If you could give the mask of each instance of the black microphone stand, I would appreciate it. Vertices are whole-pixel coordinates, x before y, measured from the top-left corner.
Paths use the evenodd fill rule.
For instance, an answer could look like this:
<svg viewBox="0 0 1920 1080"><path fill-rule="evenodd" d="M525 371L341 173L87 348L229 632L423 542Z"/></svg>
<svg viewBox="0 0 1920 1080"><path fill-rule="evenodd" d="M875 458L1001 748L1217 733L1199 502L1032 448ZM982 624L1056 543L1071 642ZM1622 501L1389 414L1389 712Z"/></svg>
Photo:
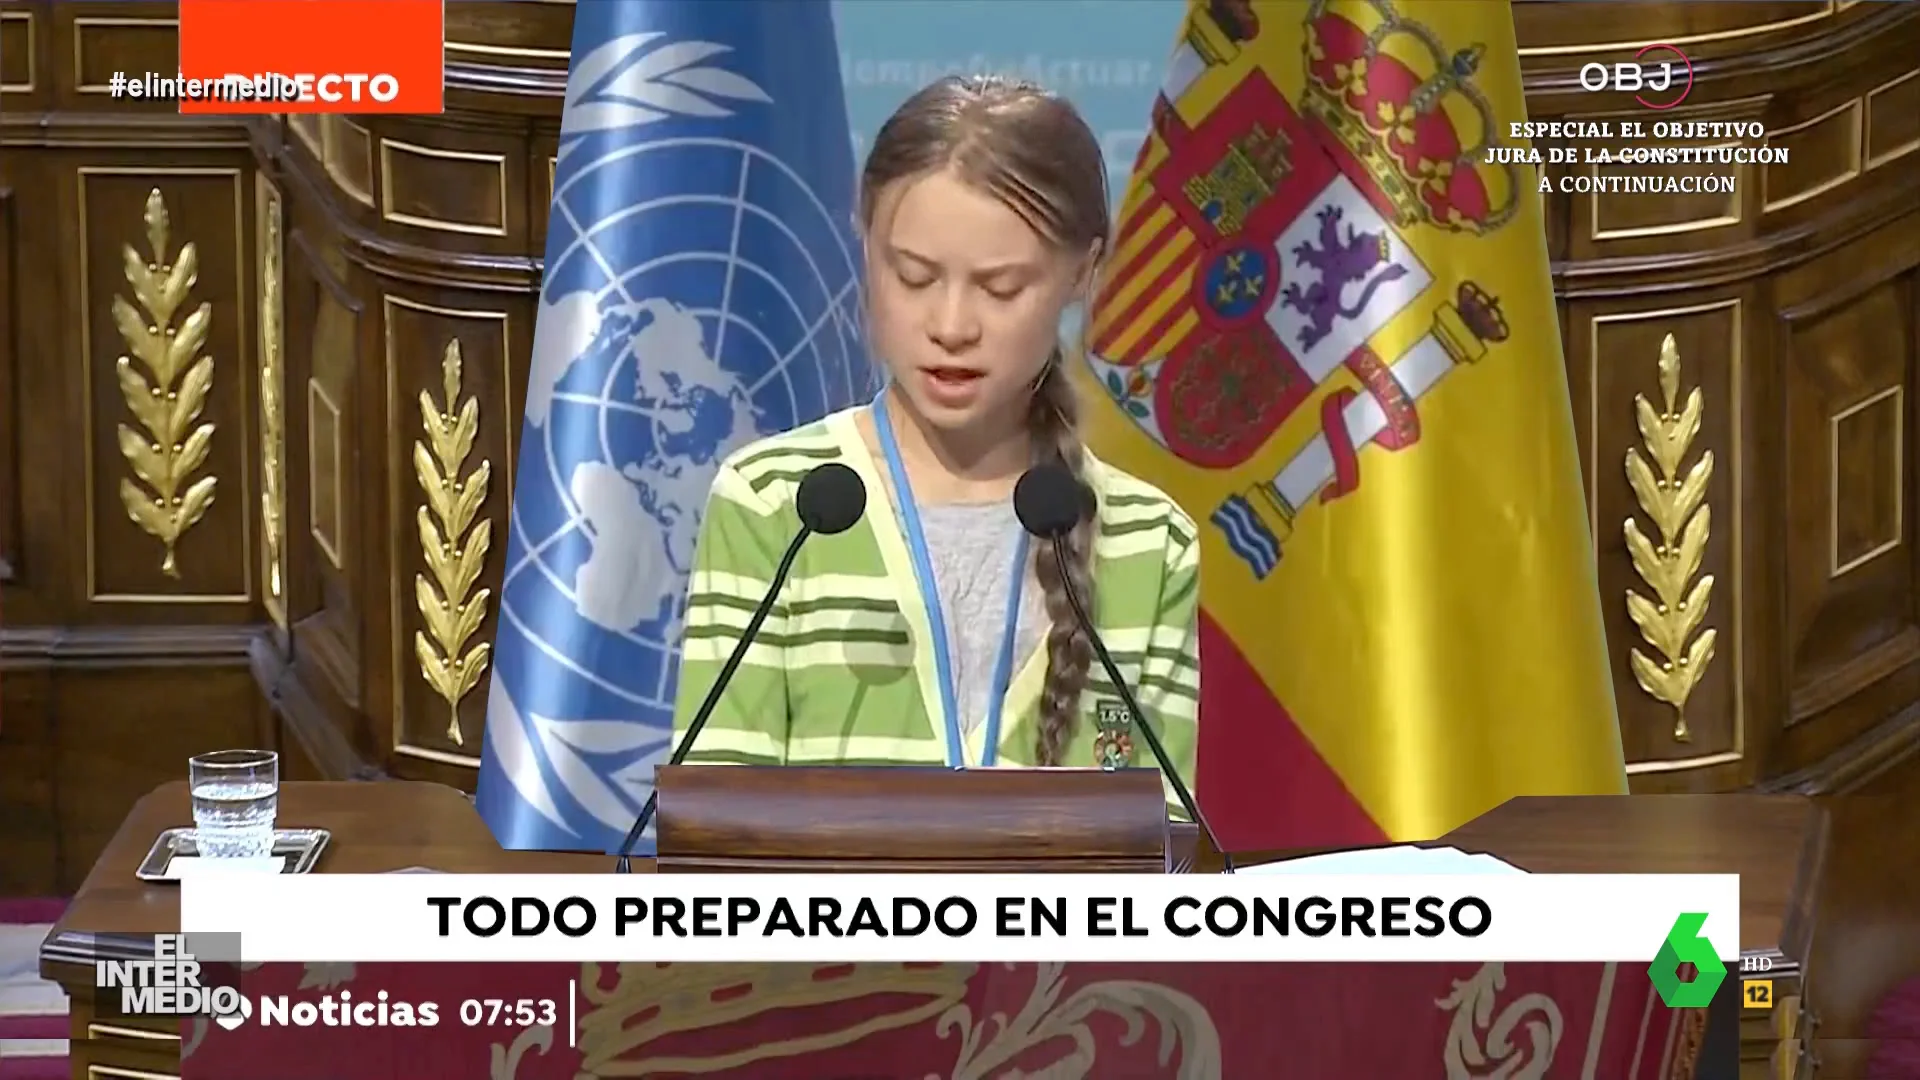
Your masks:
<svg viewBox="0 0 1920 1080"><path fill-rule="evenodd" d="M1069 577L1062 572L1063 591L1081 625L1087 629L1089 642L1107 677L1113 684L1146 741L1163 775L1171 785L1183 808L1203 835L1219 849L1218 840L1199 810L1196 800L1172 763L1170 756L1098 634ZM1068 557L1065 534L1051 538L1054 554L1063 570L1068 564ZM1231 854L1222 849L1223 873L1234 874L1235 864Z"/></svg>
<svg viewBox="0 0 1920 1080"><path fill-rule="evenodd" d="M803 524L784 553L765 597L755 611L667 764L672 767L682 764L715 709L722 694L771 611L775 601L805 541L813 534L813 530ZM616 861L615 873L630 874L630 855L657 811L658 793L656 784L624 840Z"/></svg>

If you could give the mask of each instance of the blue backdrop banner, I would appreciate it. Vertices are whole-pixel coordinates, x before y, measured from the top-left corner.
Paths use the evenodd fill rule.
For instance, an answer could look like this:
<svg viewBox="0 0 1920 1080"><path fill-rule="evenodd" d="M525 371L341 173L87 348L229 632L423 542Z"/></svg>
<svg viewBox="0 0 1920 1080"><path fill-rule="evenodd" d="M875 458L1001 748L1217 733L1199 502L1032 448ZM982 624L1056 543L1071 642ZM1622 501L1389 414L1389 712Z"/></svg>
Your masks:
<svg viewBox="0 0 1920 1080"><path fill-rule="evenodd" d="M1186 0L1058 0L1021 4L1000 0L835 0L841 71L858 153L897 105L916 89L946 74L993 72L1034 81L1069 98L1100 134L1116 208L1145 135L1152 101L1186 7Z"/></svg>

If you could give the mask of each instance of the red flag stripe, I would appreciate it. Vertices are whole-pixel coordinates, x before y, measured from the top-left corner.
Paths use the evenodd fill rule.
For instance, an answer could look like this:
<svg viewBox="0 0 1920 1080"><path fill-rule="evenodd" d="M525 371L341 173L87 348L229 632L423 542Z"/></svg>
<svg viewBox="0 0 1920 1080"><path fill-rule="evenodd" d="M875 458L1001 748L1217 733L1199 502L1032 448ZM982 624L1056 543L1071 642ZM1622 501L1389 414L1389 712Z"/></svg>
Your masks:
<svg viewBox="0 0 1920 1080"><path fill-rule="evenodd" d="M1284 848L1369 846L1385 843L1388 838L1308 740L1226 632L1203 611L1200 622L1200 654L1203 659L1197 786L1202 807L1222 846L1231 851L1264 851Z"/></svg>

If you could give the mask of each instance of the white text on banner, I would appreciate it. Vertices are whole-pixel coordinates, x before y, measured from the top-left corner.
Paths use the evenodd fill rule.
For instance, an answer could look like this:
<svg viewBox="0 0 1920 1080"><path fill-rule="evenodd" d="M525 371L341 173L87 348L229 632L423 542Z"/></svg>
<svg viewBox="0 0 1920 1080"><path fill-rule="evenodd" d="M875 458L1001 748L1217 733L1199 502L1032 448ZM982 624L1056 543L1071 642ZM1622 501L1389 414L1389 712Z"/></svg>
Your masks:
<svg viewBox="0 0 1920 1080"><path fill-rule="evenodd" d="M1739 879L1733 875L1202 876L1198 875L388 875L236 876L183 882L182 929L186 932L238 932L246 961L470 962L481 961L718 962L1087 962L1112 960L1184 962L1343 961L1651 961L1683 913L1705 914L1704 935L1724 960L1739 958Z"/></svg>

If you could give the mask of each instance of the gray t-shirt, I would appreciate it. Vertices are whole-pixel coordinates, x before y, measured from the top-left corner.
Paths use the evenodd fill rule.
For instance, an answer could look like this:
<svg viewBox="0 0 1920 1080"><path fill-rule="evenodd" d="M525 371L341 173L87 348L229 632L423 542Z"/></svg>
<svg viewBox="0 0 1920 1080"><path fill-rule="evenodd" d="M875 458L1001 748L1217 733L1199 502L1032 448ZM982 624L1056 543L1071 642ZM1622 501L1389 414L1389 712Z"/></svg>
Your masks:
<svg viewBox="0 0 1920 1080"><path fill-rule="evenodd" d="M1005 626L1015 550L1023 531L1009 502L934 504L919 507L920 520L945 621L962 732L968 734L987 721ZM1041 592L1029 565L1022 568L1023 585L1009 680L1039 645L1049 625Z"/></svg>

